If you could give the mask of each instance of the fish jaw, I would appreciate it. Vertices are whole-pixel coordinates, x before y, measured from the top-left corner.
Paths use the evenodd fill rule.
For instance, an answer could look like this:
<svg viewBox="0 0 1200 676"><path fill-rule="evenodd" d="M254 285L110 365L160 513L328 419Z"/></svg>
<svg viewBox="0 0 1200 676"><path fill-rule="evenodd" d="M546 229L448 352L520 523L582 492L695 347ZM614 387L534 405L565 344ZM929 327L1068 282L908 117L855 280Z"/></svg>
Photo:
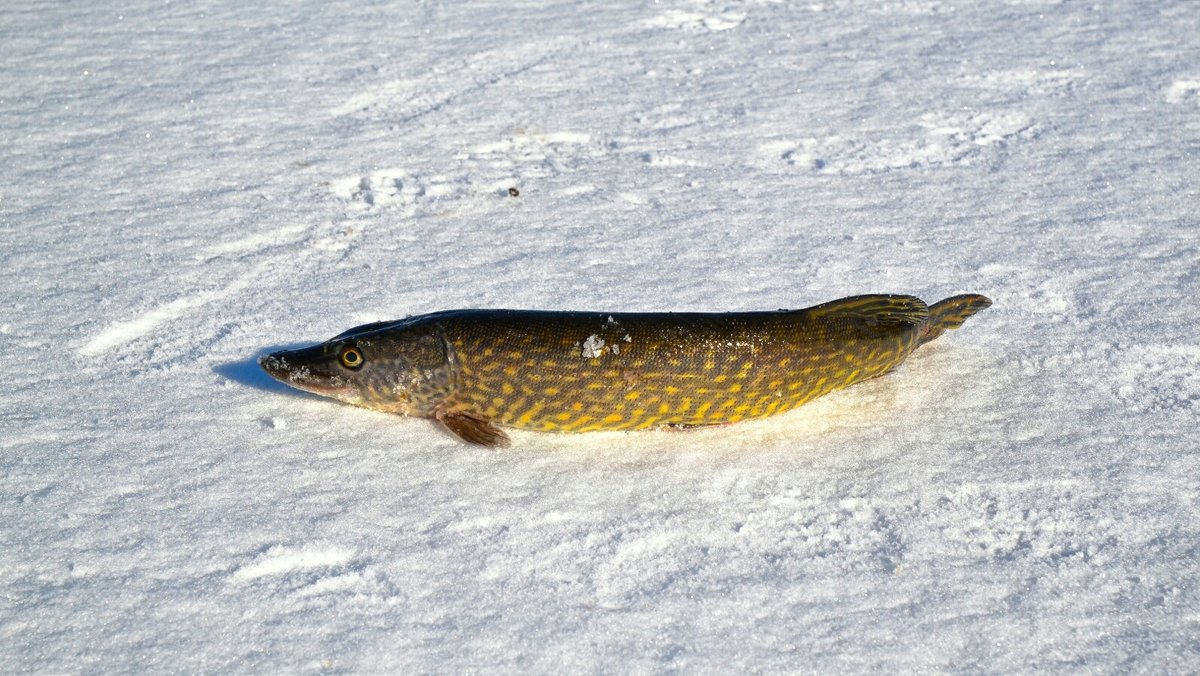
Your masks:
<svg viewBox="0 0 1200 676"><path fill-rule="evenodd" d="M361 398L357 387L347 379L335 373L328 373L321 363L314 364L312 358L306 358L305 349L296 351L281 351L261 357L258 361L260 366L273 378L287 385L303 391L344 401L348 403L357 404Z"/></svg>

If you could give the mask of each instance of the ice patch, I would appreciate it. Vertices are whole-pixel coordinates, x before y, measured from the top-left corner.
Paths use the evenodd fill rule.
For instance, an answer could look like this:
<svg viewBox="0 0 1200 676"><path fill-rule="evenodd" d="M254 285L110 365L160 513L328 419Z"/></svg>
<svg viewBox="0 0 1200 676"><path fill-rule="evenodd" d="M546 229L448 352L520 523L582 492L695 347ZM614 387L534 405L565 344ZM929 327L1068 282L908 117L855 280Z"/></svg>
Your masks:
<svg viewBox="0 0 1200 676"><path fill-rule="evenodd" d="M588 194L596 191L597 190L596 186L589 184L580 184L578 185L569 186L558 191L557 194L561 196L567 197Z"/></svg>
<svg viewBox="0 0 1200 676"><path fill-rule="evenodd" d="M682 10L668 10L662 14L644 22L644 26L651 28L674 30L709 31L721 31L730 30L739 26L746 20L746 14L737 12L728 11L717 14L707 14Z"/></svg>
<svg viewBox="0 0 1200 676"><path fill-rule="evenodd" d="M520 45L507 45L502 49L483 50L460 59L453 59L438 63L418 78L401 78L372 85L330 110L334 116L356 115L385 119L394 124L413 120L438 111L464 97L495 87L540 65L571 45L573 41L566 39L543 39Z"/></svg>
<svg viewBox="0 0 1200 676"><path fill-rule="evenodd" d="M526 176L548 175L557 170L565 169L582 159L602 156L606 151L594 141L592 135L580 132L561 131L539 134L516 134L507 138L472 146L459 158L468 164L500 169L520 167ZM551 171L529 173L529 165L540 166Z"/></svg>
<svg viewBox="0 0 1200 676"><path fill-rule="evenodd" d="M413 100L422 83L422 80L406 80L400 79L378 84L366 91L353 95L342 104L332 109L331 113L336 116L342 116L365 111L384 103L396 100Z"/></svg>
<svg viewBox="0 0 1200 676"><path fill-rule="evenodd" d="M354 560L356 554L348 548L310 546L301 548L279 547L273 548L267 552L254 563L241 567L232 574L231 581L240 582L270 576L284 575L292 572L323 568L332 568L342 566Z"/></svg>
<svg viewBox="0 0 1200 676"><path fill-rule="evenodd" d="M485 515L456 522L447 526L447 531L452 532L459 532L477 530L492 530L504 527L504 522L500 519L493 515Z"/></svg>
<svg viewBox="0 0 1200 676"><path fill-rule="evenodd" d="M584 359L598 358L603 354L606 342L597 335L593 334L586 339L582 344L581 353Z"/></svg>
<svg viewBox="0 0 1200 676"><path fill-rule="evenodd" d="M1171 83L1164 91L1164 98L1167 102L1175 104L1183 103L1189 99L1200 99L1200 79L1180 79Z"/></svg>
<svg viewBox="0 0 1200 676"><path fill-rule="evenodd" d="M301 589L296 592L297 596L302 598L348 591L354 589L365 581L361 572L350 572L343 574L324 577Z"/></svg>
<svg viewBox="0 0 1200 676"><path fill-rule="evenodd" d="M676 167L699 167L704 166L703 163L674 156L658 152L647 152L642 155L643 161L650 166L657 167L671 168Z"/></svg>
<svg viewBox="0 0 1200 676"><path fill-rule="evenodd" d="M294 236L304 233L307 228L303 225L290 225L267 232L259 233L210 246L197 255L197 259L206 259L224 255L239 254L277 244L284 240L294 239Z"/></svg>
<svg viewBox="0 0 1200 676"><path fill-rule="evenodd" d="M532 135L532 139L536 142L550 145L559 144L575 144L580 145L590 143L592 139L591 135L586 133L563 131L565 132L558 132Z"/></svg>
<svg viewBox="0 0 1200 676"><path fill-rule="evenodd" d="M112 323L80 348L78 353L84 356L94 356L138 339L152 332L161 324L176 319L201 306L225 297L249 285L252 276L248 275L219 290L209 291L183 297L162 305L133 319Z"/></svg>
<svg viewBox="0 0 1200 676"><path fill-rule="evenodd" d="M1020 90L1032 95L1041 95L1057 93L1069 89L1079 76L1077 71L1058 69L1019 68L992 71L976 76L966 78L967 82L979 85L984 88L1005 91Z"/></svg>

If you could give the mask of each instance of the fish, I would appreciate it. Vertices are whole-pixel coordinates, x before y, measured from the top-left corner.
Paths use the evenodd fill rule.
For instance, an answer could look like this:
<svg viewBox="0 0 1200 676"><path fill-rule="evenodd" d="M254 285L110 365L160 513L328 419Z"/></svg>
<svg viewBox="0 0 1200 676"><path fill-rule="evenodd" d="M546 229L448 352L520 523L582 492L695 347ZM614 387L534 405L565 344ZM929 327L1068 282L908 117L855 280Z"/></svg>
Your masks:
<svg viewBox="0 0 1200 676"><path fill-rule="evenodd" d="M992 304L979 294L957 295L930 305L912 295L873 294L850 297L798 310L710 313L688 312L604 312L492 309L456 309L361 325L311 347L273 352L260 358L260 366L275 379L295 388L377 411L435 420L463 441L497 449L512 444L504 428L549 432L582 432L606 430L684 429L727 424L784 413L830 392L894 371L912 352Z"/></svg>

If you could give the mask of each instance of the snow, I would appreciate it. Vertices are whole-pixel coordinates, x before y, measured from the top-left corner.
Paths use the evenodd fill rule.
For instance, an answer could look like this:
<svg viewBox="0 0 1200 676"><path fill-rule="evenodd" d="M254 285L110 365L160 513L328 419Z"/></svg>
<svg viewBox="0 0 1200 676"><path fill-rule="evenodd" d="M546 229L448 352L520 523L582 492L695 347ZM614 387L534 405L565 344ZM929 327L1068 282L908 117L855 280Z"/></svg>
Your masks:
<svg viewBox="0 0 1200 676"><path fill-rule="evenodd" d="M0 9L5 68L0 80L0 356L6 372L0 419L0 657L5 672L494 672L979 671L1190 672L1200 667L1200 346L1194 302L1200 290L1197 152L1200 140L1200 15L1191 3L916 0L394 3L213 3L5 3ZM723 311L799 307L865 292L913 293L931 302L962 291L987 294L996 304L920 352L894 373L765 421L703 431L553 435L513 432L513 447L500 453L463 445L433 424L354 408L274 384L254 363L264 352L323 340L357 324L456 307Z"/></svg>
<svg viewBox="0 0 1200 676"><path fill-rule="evenodd" d="M587 359L599 358L605 351L605 342L597 335L593 334L580 344L580 350L582 358Z"/></svg>

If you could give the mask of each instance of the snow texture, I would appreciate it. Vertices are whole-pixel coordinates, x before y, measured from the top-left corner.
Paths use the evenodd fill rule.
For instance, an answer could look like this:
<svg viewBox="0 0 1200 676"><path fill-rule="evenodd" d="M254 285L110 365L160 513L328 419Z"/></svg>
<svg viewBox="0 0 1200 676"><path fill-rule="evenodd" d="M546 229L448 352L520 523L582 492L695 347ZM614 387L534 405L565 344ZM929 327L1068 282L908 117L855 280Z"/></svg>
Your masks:
<svg viewBox="0 0 1200 676"><path fill-rule="evenodd" d="M4 67L0 80L0 350L6 390L0 406L0 666L6 672L725 672L1193 672L1200 669L1200 229L1200 14L1190 2L1010 0L663 0L659 2L363 2L39 3L17 0L0 5ZM703 431L553 435L513 432L513 449L497 452L464 445L429 421L395 418L291 390L268 379L254 362L265 351L320 341L356 324L455 307L724 311L799 307L866 292L914 293L931 302L962 291L988 294L996 305L921 351L894 373L765 421Z"/></svg>

